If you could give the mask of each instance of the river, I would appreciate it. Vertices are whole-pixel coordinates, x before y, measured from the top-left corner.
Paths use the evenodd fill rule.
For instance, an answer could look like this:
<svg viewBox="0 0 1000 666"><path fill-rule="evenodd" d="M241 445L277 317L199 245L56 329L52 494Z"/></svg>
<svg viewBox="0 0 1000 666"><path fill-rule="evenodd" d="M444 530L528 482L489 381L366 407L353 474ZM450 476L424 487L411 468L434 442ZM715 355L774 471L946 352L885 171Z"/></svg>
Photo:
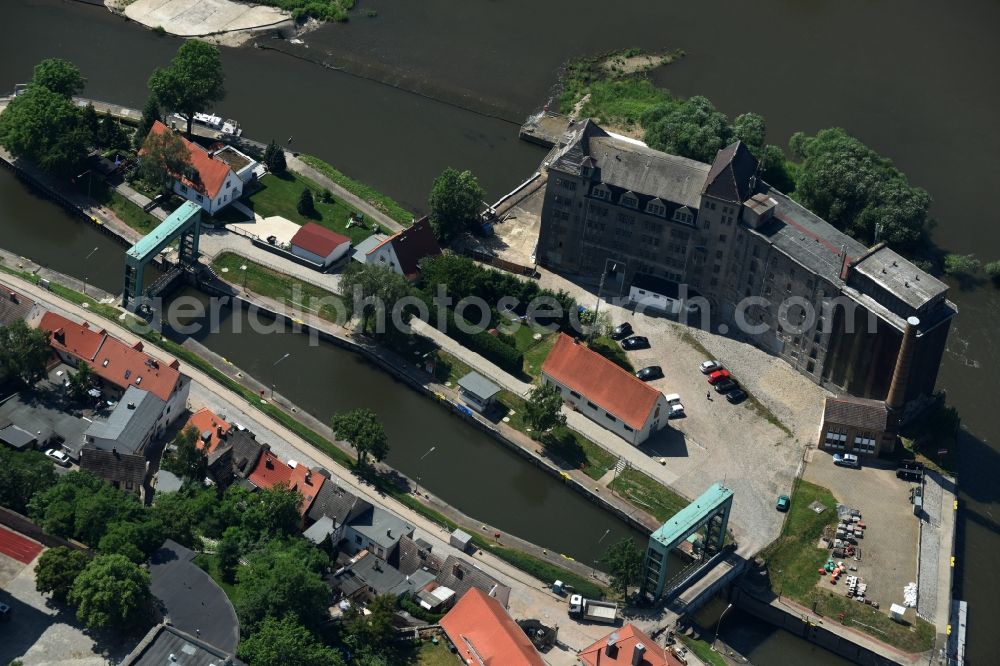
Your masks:
<svg viewBox="0 0 1000 666"><path fill-rule="evenodd" d="M323 28L306 36L303 47L281 46L297 55L336 64L362 58L377 64L393 87L323 68L284 54L252 49L224 51L229 95L218 110L243 122L250 137L279 139L323 157L352 176L380 188L415 210L421 209L431 180L445 165L473 169L493 198L507 191L537 166L541 151L517 141L513 121L540 107L549 96L559 67L567 58L618 48L685 49L687 57L655 75L656 81L682 95L703 94L730 115L752 109L768 118L770 141L782 144L793 131L840 125L883 153L935 197L936 241L949 251L977 253L985 262L1000 258L1000 235L991 200L1000 179L993 163L1000 146L1000 133L993 129L994 110L1000 106L1000 87L991 84L1000 49L994 30L1000 23L1000 5L991 0L970 0L959 8L927 0L913 1L796 3L781 0L641 3L621 9L591 0L532 3L522 0L468 5L436 0L413 3L371 3L379 17ZM1000 324L1000 296L990 284L964 290L953 284L952 296L962 313L953 328L939 383L962 413L966 431L961 441L958 596L971 602L969 661L991 664L1000 646L985 620L1000 609L1000 579L992 561L1000 548L1000 526L993 516L998 500L1000 421L993 408L1000 374L1000 347L991 336ZM25 80L39 59L58 55L75 61L89 78L88 95L141 106L150 69L167 62L179 42L129 25L97 8L59 0L23 0L3 7L1 90ZM11 214L5 193L0 208L0 225L25 223ZM406 92L402 87L443 97L448 104ZM57 253L32 257L58 266ZM461 111L454 101L493 115Z"/></svg>

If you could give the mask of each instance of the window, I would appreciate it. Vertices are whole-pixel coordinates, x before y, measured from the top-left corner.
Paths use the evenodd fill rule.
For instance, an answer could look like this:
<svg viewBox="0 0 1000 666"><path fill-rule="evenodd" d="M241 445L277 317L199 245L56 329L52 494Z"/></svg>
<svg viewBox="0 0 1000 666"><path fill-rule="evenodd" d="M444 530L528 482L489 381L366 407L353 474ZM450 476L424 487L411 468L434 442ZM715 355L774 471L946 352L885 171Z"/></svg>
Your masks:
<svg viewBox="0 0 1000 666"><path fill-rule="evenodd" d="M571 390L570 391L571 396L572 396L579 399L582 396L578 392Z"/></svg>
<svg viewBox="0 0 1000 666"><path fill-rule="evenodd" d="M854 436L853 449L868 453L874 453L876 449L876 444L873 432L859 432Z"/></svg>
<svg viewBox="0 0 1000 666"><path fill-rule="evenodd" d="M664 206L660 203L654 200L648 204L646 209L648 213L660 216L664 215L666 210Z"/></svg>
<svg viewBox="0 0 1000 666"><path fill-rule="evenodd" d="M624 425L624 429L628 432L634 432L633 428L627 425Z"/></svg>
<svg viewBox="0 0 1000 666"><path fill-rule="evenodd" d="M847 434L846 428L832 426L826 432L824 444L826 448L838 449L842 450L846 448Z"/></svg>
<svg viewBox="0 0 1000 666"><path fill-rule="evenodd" d="M604 188L599 186L594 189L592 193L594 197L598 199L605 200L608 198L608 191Z"/></svg>
<svg viewBox="0 0 1000 666"><path fill-rule="evenodd" d="M196 194L196 197L197 201L202 202L203 200L203 196L200 194Z"/></svg>
<svg viewBox="0 0 1000 666"><path fill-rule="evenodd" d="M355 541L357 545L361 545L363 543L362 538L360 535L356 535L355 537Z"/></svg>
<svg viewBox="0 0 1000 666"><path fill-rule="evenodd" d="M718 250L716 253L716 259L721 259L723 256L723 252L722 250Z"/></svg>
<svg viewBox="0 0 1000 666"><path fill-rule="evenodd" d="M605 412L605 417L611 421L613 422L617 422L617 420L614 416L607 412Z"/></svg>
<svg viewBox="0 0 1000 666"><path fill-rule="evenodd" d="M719 237L719 242L725 242L727 239L727 235L725 234L720 234Z"/></svg>
<svg viewBox="0 0 1000 666"><path fill-rule="evenodd" d="M588 400L587 403L588 407L589 407L596 410L597 409L597 405L592 402Z"/></svg>
<svg viewBox="0 0 1000 666"><path fill-rule="evenodd" d="M133 488L133 482L129 480L130 481L126 481L126 489L128 490L132 490Z"/></svg>

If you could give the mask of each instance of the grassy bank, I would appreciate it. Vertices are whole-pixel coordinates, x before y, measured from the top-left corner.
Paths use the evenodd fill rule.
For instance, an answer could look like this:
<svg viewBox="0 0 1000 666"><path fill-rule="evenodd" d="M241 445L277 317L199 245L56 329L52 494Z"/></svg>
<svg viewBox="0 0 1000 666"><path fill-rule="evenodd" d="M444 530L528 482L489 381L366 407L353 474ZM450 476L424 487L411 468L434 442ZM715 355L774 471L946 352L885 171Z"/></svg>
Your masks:
<svg viewBox="0 0 1000 666"><path fill-rule="evenodd" d="M371 235L372 230L366 227L354 226L347 228L348 221L356 212L344 202L333 197L327 202L322 201L323 189L311 181L295 174L290 172L280 175L268 174L259 181L260 189L242 200L257 214L263 217L280 216L300 225L312 222L349 237L356 244ZM298 213L297 204L303 189L309 189L312 193L315 209L315 213L308 217Z"/></svg>
<svg viewBox="0 0 1000 666"><path fill-rule="evenodd" d="M661 522L665 522L679 511L689 504L688 500L675 493L658 481L638 470L629 467L617 474L615 478L609 486L612 490L635 505L647 511Z"/></svg>
<svg viewBox="0 0 1000 666"><path fill-rule="evenodd" d="M342 298L338 295L311 284L297 280L285 274L272 270L236 254L225 252L214 259L211 265L222 277L237 286L244 285L250 291L274 299L287 306L313 312L325 320L336 323L346 322L345 310ZM240 269L243 265L247 266L246 272Z"/></svg>
<svg viewBox="0 0 1000 666"><path fill-rule="evenodd" d="M347 176L329 164L316 157L308 155L300 155L299 158L305 163L318 171L351 193L367 202L401 224L407 225L413 220L413 214L404 208L394 200L371 187Z"/></svg>
<svg viewBox="0 0 1000 666"><path fill-rule="evenodd" d="M698 657L701 661L710 666L729 666L725 658L713 650L711 646L707 641L678 633L678 637L685 646Z"/></svg>
<svg viewBox="0 0 1000 666"><path fill-rule="evenodd" d="M280 8L291 13L292 17L298 21L303 21L308 18L313 18L321 21L340 22L348 20L348 12L355 6L355 0L255 0L256 4L266 5Z"/></svg>

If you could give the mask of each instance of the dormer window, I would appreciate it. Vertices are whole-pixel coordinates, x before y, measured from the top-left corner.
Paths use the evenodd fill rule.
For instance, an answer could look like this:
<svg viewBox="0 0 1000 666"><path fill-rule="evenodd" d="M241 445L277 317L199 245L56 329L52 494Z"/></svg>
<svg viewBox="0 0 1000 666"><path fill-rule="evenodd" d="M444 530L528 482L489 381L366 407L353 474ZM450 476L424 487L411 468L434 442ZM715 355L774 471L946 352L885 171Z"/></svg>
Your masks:
<svg viewBox="0 0 1000 666"><path fill-rule="evenodd" d="M602 185L598 185L592 190L592 194L595 198L603 200L607 200L609 196L609 191Z"/></svg>
<svg viewBox="0 0 1000 666"><path fill-rule="evenodd" d="M661 216L661 217L665 215L666 210L665 206L660 199L653 199L647 204L646 208L646 212L653 215Z"/></svg>
<svg viewBox="0 0 1000 666"><path fill-rule="evenodd" d="M678 222L687 224L693 222L693 215L688 207L681 207L676 210L673 216L673 220Z"/></svg>
<svg viewBox="0 0 1000 666"><path fill-rule="evenodd" d="M636 195L631 192L625 192L621 197L620 201L621 205L631 208L637 208L638 202Z"/></svg>

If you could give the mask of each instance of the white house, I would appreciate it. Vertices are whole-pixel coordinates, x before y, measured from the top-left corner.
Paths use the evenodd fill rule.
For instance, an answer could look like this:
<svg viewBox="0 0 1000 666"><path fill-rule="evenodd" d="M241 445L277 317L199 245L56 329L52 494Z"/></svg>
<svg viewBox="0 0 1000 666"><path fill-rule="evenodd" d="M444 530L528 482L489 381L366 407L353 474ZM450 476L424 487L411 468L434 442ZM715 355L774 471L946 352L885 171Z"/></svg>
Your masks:
<svg viewBox="0 0 1000 666"><path fill-rule="evenodd" d="M188 200L197 203L209 214L214 214L242 196L244 185L255 178L256 161L231 146L226 146L214 151L210 151L176 133L188 151L192 171L184 174L174 174L173 191ZM150 135L175 132L158 120L150 130Z"/></svg>
<svg viewBox="0 0 1000 666"><path fill-rule="evenodd" d="M606 358L566 335L561 334L542 367L542 382L559 387L564 400L589 418L637 447L667 422L669 410L665 395Z"/></svg>
<svg viewBox="0 0 1000 666"><path fill-rule="evenodd" d="M409 227L391 236L374 235L358 245L353 258L361 263L381 265L411 280L416 278L419 270L418 262L425 257L440 254L441 250L431 228L428 218L424 217Z"/></svg>
<svg viewBox="0 0 1000 666"><path fill-rule="evenodd" d="M351 246L351 240L346 236L337 233L315 223L309 222L302 226L290 240L292 254L326 268L346 255Z"/></svg>
<svg viewBox="0 0 1000 666"><path fill-rule="evenodd" d="M690 313L693 307L692 300L696 298L701 298L697 292L679 284L679 283L647 274L636 273L631 284L629 294L629 300L634 304L636 311L653 310L661 311L674 315L678 315L686 303Z"/></svg>

